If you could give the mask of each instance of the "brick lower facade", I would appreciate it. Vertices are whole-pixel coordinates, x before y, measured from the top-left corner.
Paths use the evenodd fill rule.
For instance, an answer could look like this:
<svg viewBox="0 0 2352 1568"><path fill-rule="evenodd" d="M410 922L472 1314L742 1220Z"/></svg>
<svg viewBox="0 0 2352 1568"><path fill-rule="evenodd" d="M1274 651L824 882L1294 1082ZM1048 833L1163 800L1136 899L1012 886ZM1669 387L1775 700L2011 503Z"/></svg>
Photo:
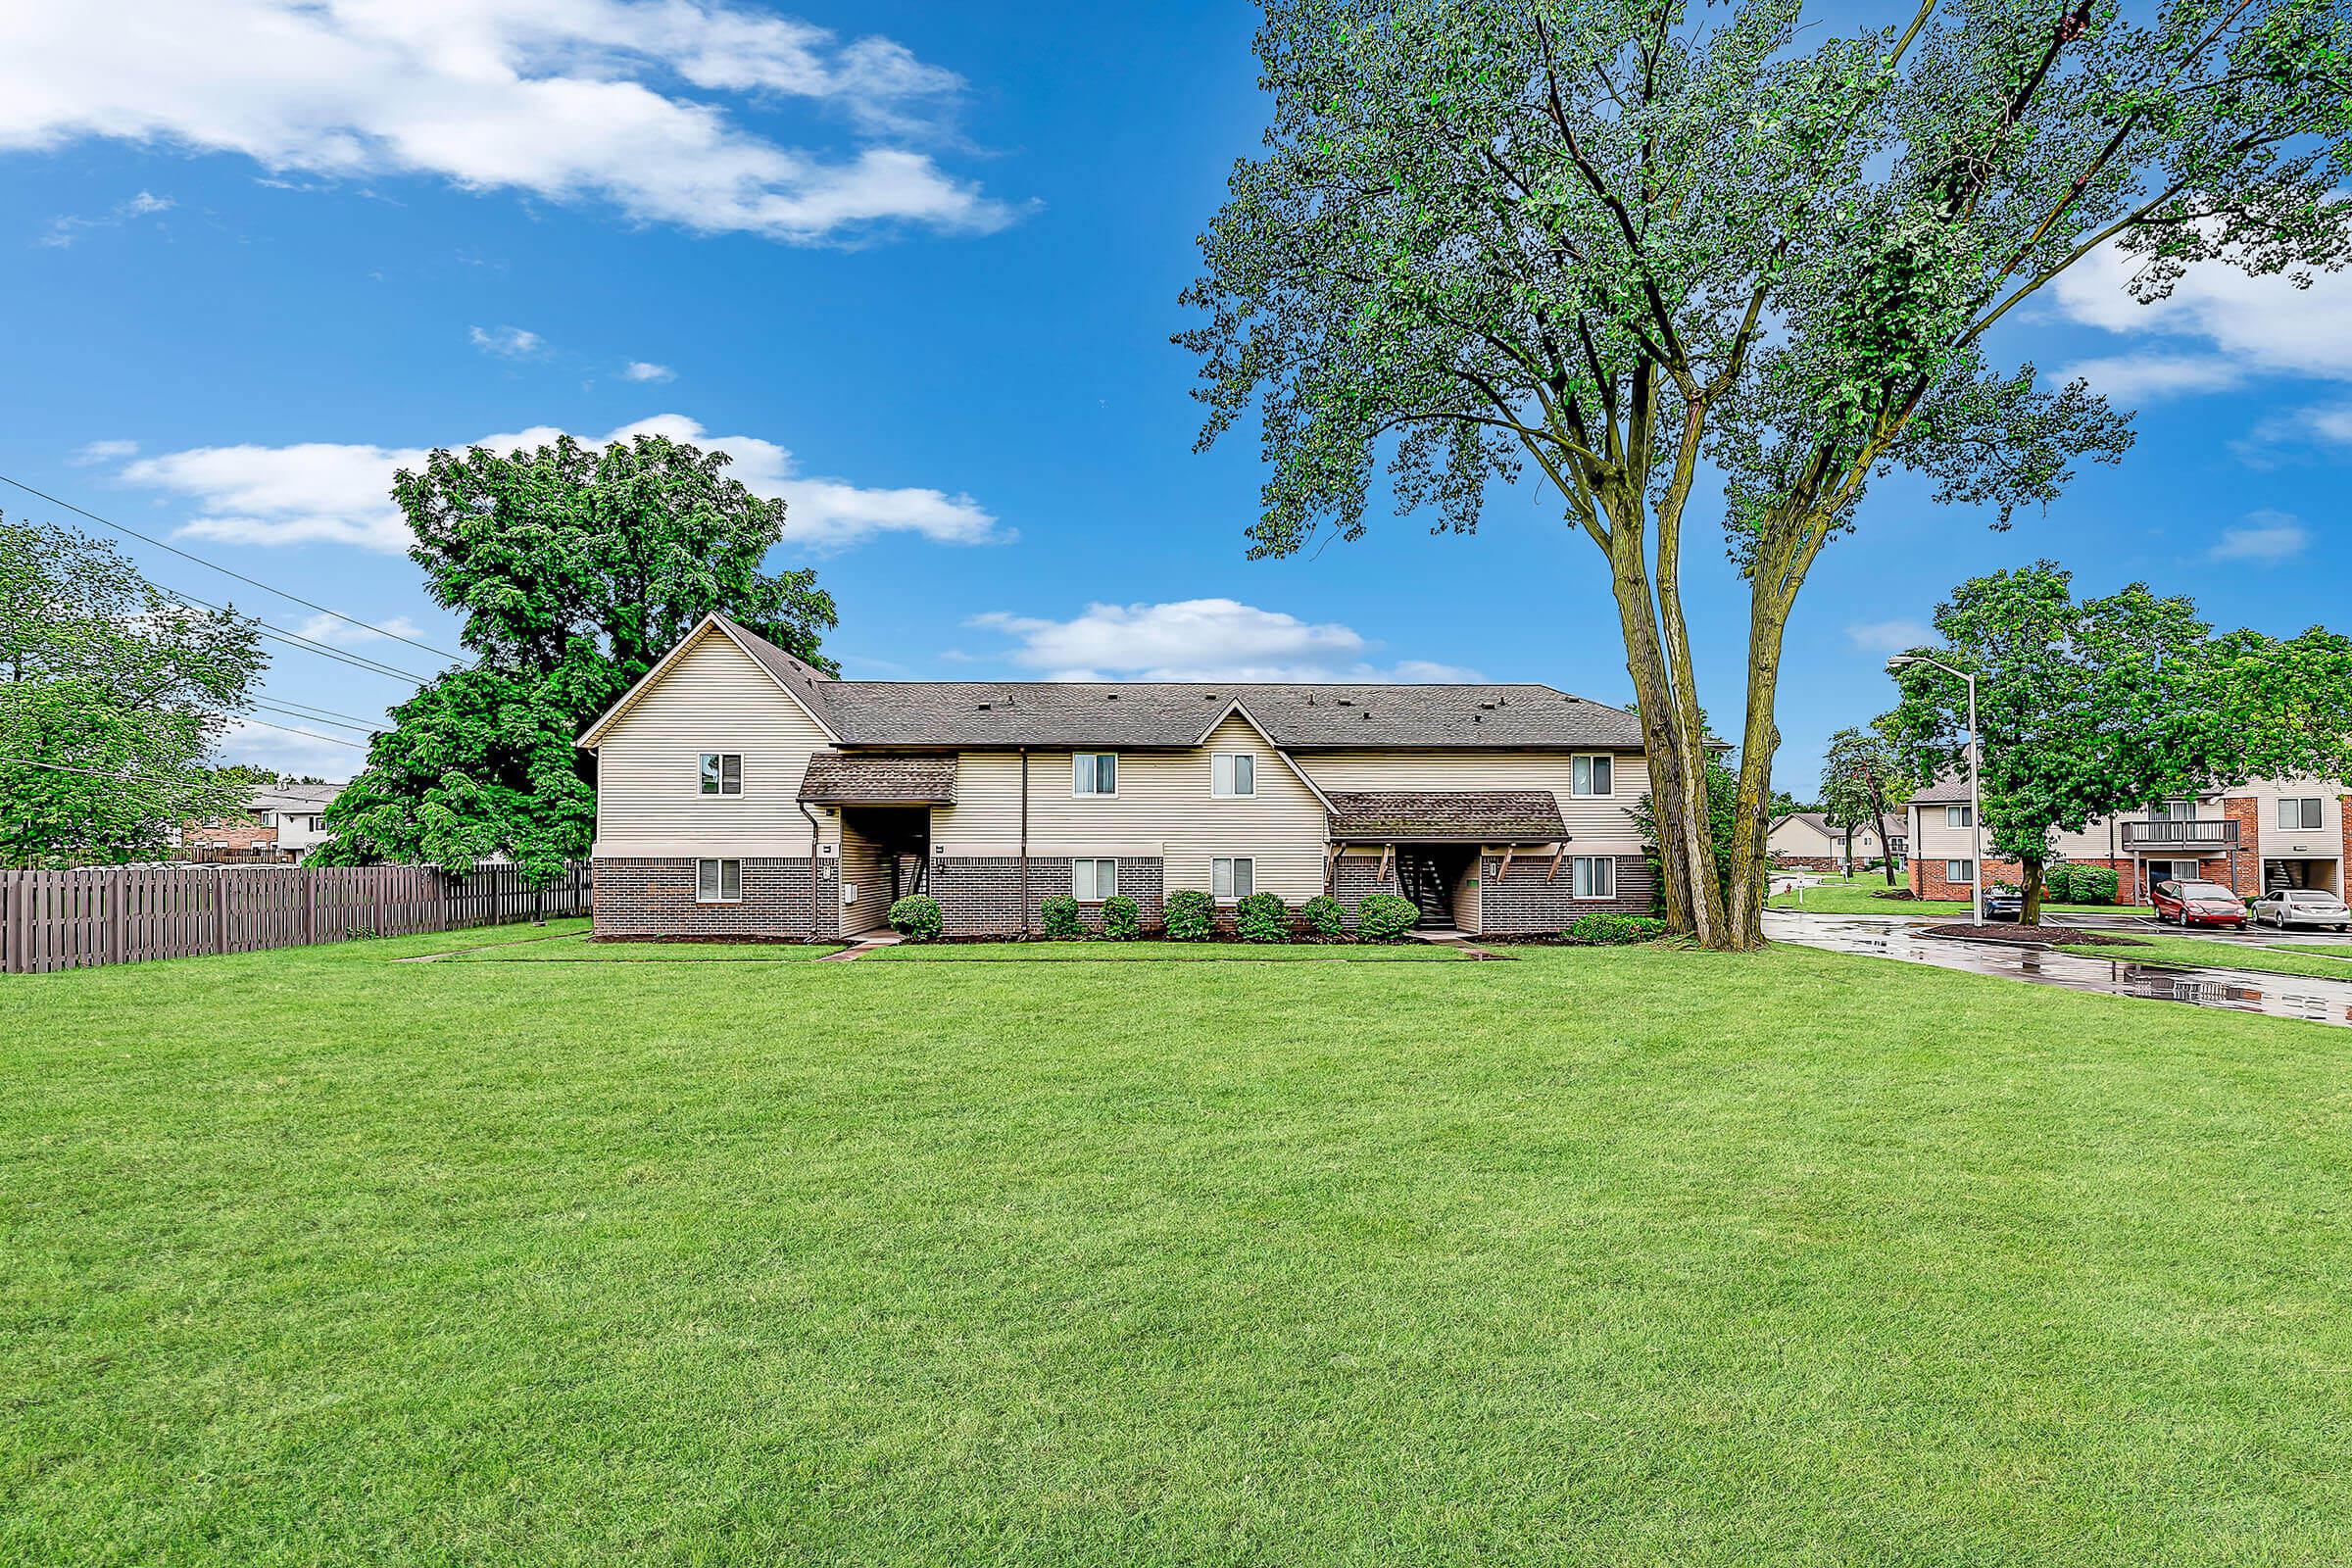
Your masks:
<svg viewBox="0 0 2352 1568"><path fill-rule="evenodd" d="M1613 898L1605 901L1572 899L1573 873L1571 861L1563 858L1554 876L1549 856L1513 858L1506 876L1500 855L1488 855L1480 861L1479 932L1496 936L1555 933L1587 913L1609 912L1649 915L1656 898L1653 878L1646 859L1639 856L1614 857Z"/></svg>
<svg viewBox="0 0 2352 1568"><path fill-rule="evenodd" d="M2260 856L2240 848L2233 880L2230 857L2216 857L2198 860L2196 873L2200 878L2233 886L2244 897L2259 891ZM1971 884L1947 880L1943 859L1913 861L1910 870L1910 888L1920 899L1967 902L1972 898ZM2117 872L2117 901L2121 906L2145 904L2153 881L2144 874L2145 862L2129 858L2075 859L2067 863L2106 867ZM1986 889L2020 884L2023 872L2020 862L1993 858L1985 862Z"/></svg>
<svg viewBox="0 0 2352 1568"><path fill-rule="evenodd" d="M1016 857L937 858L928 867L926 892L940 903L945 932L950 935L1016 935L1022 932L1021 860ZM1163 922L1164 869L1160 858L1117 857L1118 893L1137 902L1141 927L1156 930ZM1040 929L1044 899L1072 893L1071 860L1067 858L1032 857L1028 862L1028 932ZM1100 905L1081 905L1082 918L1090 929L1101 929Z"/></svg>
<svg viewBox="0 0 2352 1568"><path fill-rule="evenodd" d="M812 902L809 859L805 858L744 858L741 862L741 900L727 904L698 902L696 860L690 858L603 858L593 861L593 927L598 937L765 940L804 940L834 935L838 926L839 888L837 864L829 858L818 861Z"/></svg>

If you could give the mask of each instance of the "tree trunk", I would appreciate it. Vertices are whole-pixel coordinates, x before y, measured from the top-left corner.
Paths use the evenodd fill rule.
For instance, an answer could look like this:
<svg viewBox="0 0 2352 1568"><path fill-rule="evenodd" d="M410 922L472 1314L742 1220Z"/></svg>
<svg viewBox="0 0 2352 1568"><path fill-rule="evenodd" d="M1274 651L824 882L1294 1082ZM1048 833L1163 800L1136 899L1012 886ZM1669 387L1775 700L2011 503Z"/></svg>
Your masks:
<svg viewBox="0 0 2352 1568"><path fill-rule="evenodd" d="M1774 713L1789 596L1773 593L1759 580L1751 590L1750 653L1725 942L1716 945L1732 951L1750 951L1763 946L1762 909L1769 883L1768 838L1772 764L1780 737Z"/></svg>
<svg viewBox="0 0 2352 1568"><path fill-rule="evenodd" d="M2039 926L2043 900L2043 879L2045 863L2041 858L2023 857L2020 861L2021 867L2022 907L2020 917L2021 926ZM1977 867L1977 874L1981 878L1985 874L1982 864Z"/></svg>
<svg viewBox="0 0 2352 1568"><path fill-rule="evenodd" d="M1896 886L1890 838L1887 831L1886 816L1883 804L1874 803L1874 817L1882 848L1882 863L1887 888L1892 889Z"/></svg>
<svg viewBox="0 0 2352 1568"><path fill-rule="evenodd" d="M1725 924L1725 906L1714 863L1708 817L1703 736L1690 738L1662 649L1640 530L1619 520L1611 556L1613 584L1643 740L1669 929L1709 946L1720 946Z"/></svg>

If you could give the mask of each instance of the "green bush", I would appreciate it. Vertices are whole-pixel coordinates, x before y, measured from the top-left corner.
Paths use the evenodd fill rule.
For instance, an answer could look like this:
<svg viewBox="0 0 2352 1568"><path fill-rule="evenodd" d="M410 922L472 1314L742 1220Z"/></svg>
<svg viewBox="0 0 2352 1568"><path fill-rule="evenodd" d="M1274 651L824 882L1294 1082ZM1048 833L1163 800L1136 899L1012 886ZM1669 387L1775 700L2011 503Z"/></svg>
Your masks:
<svg viewBox="0 0 2352 1568"><path fill-rule="evenodd" d="M1086 935L1079 903L1072 896L1055 895L1043 899L1040 907L1042 934L1050 940L1076 940Z"/></svg>
<svg viewBox="0 0 2352 1568"><path fill-rule="evenodd" d="M1345 908L1336 898L1319 894L1305 902L1300 911L1307 926L1319 936L1336 939L1345 936Z"/></svg>
<svg viewBox="0 0 2352 1568"><path fill-rule="evenodd" d="M1117 895L1103 901L1102 908L1102 934L1108 940L1121 941L1134 940L1138 935L1140 927L1140 911L1136 901L1129 896Z"/></svg>
<svg viewBox="0 0 2352 1568"><path fill-rule="evenodd" d="M1359 935L1367 942L1388 942L1397 940L1419 923L1420 911L1410 901L1395 894L1377 893L1361 899L1357 910Z"/></svg>
<svg viewBox="0 0 2352 1568"><path fill-rule="evenodd" d="M1596 911L1579 917L1568 926L1566 935L1573 941L1592 945L1622 945L1652 941L1664 934L1665 924L1662 920L1618 912Z"/></svg>
<svg viewBox="0 0 2352 1568"><path fill-rule="evenodd" d="M1241 899L1236 907L1237 931L1243 941L1256 943L1287 943L1291 938L1289 909L1279 895L1269 892L1259 892Z"/></svg>
<svg viewBox="0 0 2352 1568"><path fill-rule="evenodd" d="M1164 907L1165 936L1174 941L1206 941L1213 933L1215 914L1214 902L1209 894L1197 889L1181 889L1167 895Z"/></svg>
<svg viewBox="0 0 2352 1568"><path fill-rule="evenodd" d="M2061 902L2093 905L2112 905L2117 901L2119 886L2118 872L2112 866L2079 865L2072 868L2071 897Z"/></svg>
<svg viewBox="0 0 2352 1568"><path fill-rule="evenodd" d="M2058 863L2045 866L2043 878L2044 897L2050 902L2059 903L2082 902L2076 893L2079 868L2069 863Z"/></svg>
<svg viewBox="0 0 2352 1568"><path fill-rule="evenodd" d="M910 895L894 902L887 912L888 925L910 941L929 941L939 937L943 929L943 915L938 902L928 895Z"/></svg>

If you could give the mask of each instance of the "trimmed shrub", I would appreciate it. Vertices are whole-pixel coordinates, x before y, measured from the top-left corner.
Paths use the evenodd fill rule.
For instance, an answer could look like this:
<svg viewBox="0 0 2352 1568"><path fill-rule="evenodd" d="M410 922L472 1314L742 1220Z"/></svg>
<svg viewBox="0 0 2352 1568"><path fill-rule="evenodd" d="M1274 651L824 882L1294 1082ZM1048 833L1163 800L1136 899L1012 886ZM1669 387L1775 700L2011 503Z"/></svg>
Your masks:
<svg viewBox="0 0 2352 1568"><path fill-rule="evenodd" d="M1345 936L1345 909L1337 899L1326 895L1318 895L1305 902L1300 912L1307 926L1320 937L1336 939Z"/></svg>
<svg viewBox="0 0 2352 1568"><path fill-rule="evenodd" d="M1049 940L1075 940L1085 936L1085 929L1078 901L1064 894L1044 898L1040 907L1042 933Z"/></svg>
<svg viewBox="0 0 2352 1568"><path fill-rule="evenodd" d="M1279 895L1269 892L1252 893L1239 901L1236 909L1237 931L1243 941L1256 943L1287 943L1291 938L1289 909Z"/></svg>
<svg viewBox="0 0 2352 1568"><path fill-rule="evenodd" d="M1123 941L1136 939L1140 929L1140 910L1136 901L1129 896L1117 895L1103 901L1102 907L1102 935L1106 940Z"/></svg>
<svg viewBox="0 0 2352 1568"><path fill-rule="evenodd" d="M1410 901L1395 894L1377 893L1361 899L1357 910L1359 935L1365 940L1375 942L1396 941L1418 923L1420 911Z"/></svg>
<svg viewBox="0 0 2352 1568"><path fill-rule="evenodd" d="M1579 917L1568 926L1566 934L1572 941L1592 945L1623 945L1653 941L1665 933L1664 921L1647 917L1608 911L1595 911Z"/></svg>
<svg viewBox="0 0 2352 1568"><path fill-rule="evenodd" d="M2071 883L2071 898L2062 901L2089 905L2112 905L2118 900L2119 876L2115 868L2092 865L2080 865L2073 868Z"/></svg>
<svg viewBox="0 0 2352 1568"><path fill-rule="evenodd" d="M900 899L891 905L886 917L889 925L906 939L919 942L933 940L941 935L944 923L940 906L934 898L926 895L910 895Z"/></svg>
<svg viewBox="0 0 2352 1568"><path fill-rule="evenodd" d="M2082 902L2077 893L2079 868L2069 863L2062 862L2045 867L2043 879L2044 897L2051 902L2060 903Z"/></svg>
<svg viewBox="0 0 2352 1568"><path fill-rule="evenodd" d="M1215 908L1213 900L1208 893L1196 889L1183 889L1167 894L1164 906L1165 935L1173 941L1206 941L1214 930Z"/></svg>

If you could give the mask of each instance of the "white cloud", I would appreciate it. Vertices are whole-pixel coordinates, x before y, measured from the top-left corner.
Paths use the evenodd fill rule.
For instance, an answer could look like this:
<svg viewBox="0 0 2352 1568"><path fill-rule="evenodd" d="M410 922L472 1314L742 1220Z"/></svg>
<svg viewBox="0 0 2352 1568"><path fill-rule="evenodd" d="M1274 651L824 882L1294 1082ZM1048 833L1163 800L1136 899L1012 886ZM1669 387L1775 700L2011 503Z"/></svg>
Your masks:
<svg viewBox="0 0 2352 1568"><path fill-rule="evenodd" d="M1865 652L1892 654L1930 645L1936 640L1931 626L1915 619L1894 618L1881 621L1848 623L1845 634L1855 647Z"/></svg>
<svg viewBox="0 0 2352 1568"><path fill-rule="evenodd" d="M2266 510L2249 514L2242 522L2226 527L2210 552L2213 560L2276 565L2302 554L2309 542L2309 531L2291 514Z"/></svg>
<svg viewBox="0 0 2352 1568"><path fill-rule="evenodd" d="M380 629L358 625L333 615L321 612L313 615L292 630L293 635L312 641L349 647L386 641L394 638L422 639L422 630L406 615L397 615L376 624Z"/></svg>
<svg viewBox="0 0 2352 1568"><path fill-rule="evenodd" d="M2309 288L2297 288L2283 276L2251 277L2224 265L2192 267L2168 298L2143 306L2126 288L2134 268L2133 259L2110 247L2092 254L2050 285L2059 308L2074 320L2117 333L2205 340L2228 366L2326 378L2352 379L2352 273L2319 273Z"/></svg>
<svg viewBox="0 0 2352 1568"><path fill-rule="evenodd" d="M132 197L115 206L103 215L94 217L61 216L53 219L48 229L38 243L44 247L63 248L70 247L82 232L93 228L122 226L137 219L167 212L176 205L172 199L157 197L142 189Z"/></svg>
<svg viewBox="0 0 2352 1568"><path fill-rule="evenodd" d="M668 367L651 362L632 361L625 366L620 374L623 379L634 382L649 383L663 383L674 379L675 372Z"/></svg>
<svg viewBox="0 0 2352 1568"><path fill-rule="evenodd" d="M2247 378L2247 367L2219 356L2151 352L2093 358L2065 366L2056 374L2060 382L2082 378L2096 391L2118 402L2132 403L2236 388Z"/></svg>
<svg viewBox="0 0 2352 1568"><path fill-rule="evenodd" d="M1005 634L1017 644L1004 657L1015 664L1057 680L1475 682L1482 678L1473 670L1423 661L1406 661L1383 667L1366 658L1377 646L1345 624L1308 622L1228 599L1212 598L1154 604L1090 604L1080 615L1059 621L996 612L974 617L968 624Z"/></svg>
<svg viewBox="0 0 2352 1568"><path fill-rule="evenodd" d="M179 531L190 536L252 544L342 543L397 555L409 549L411 534L389 493L397 469L422 467L430 453L424 448L393 448L365 444L306 443L276 447L245 445L198 448L141 458L119 470L122 482L181 499L196 512ZM730 455L728 474L759 494L785 499L788 509L786 543L804 552L840 549L878 533L905 532L952 545L1003 542L1010 537L972 496L926 488L862 488L842 480L803 477L789 449L754 436L710 434L696 420L670 413L583 439L602 444L642 434L662 435ZM551 443L562 431L545 426L447 444L505 452Z"/></svg>
<svg viewBox="0 0 2352 1568"><path fill-rule="evenodd" d="M837 155L785 146L749 131L711 94L805 100L842 113L862 136L902 138L932 130L962 89L961 79L882 37L842 42L824 28L724 0L113 0L103 26L80 5L0 5L0 149L45 149L91 137L248 157L274 176L436 177L467 190L512 192L565 203L607 203L633 220L806 243L889 223L986 232L1013 220L1015 211L942 171L927 153L875 145Z"/></svg>
<svg viewBox="0 0 2352 1568"><path fill-rule="evenodd" d="M272 713L268 724L242 718L232 720L216 749L215 760L221 764L243 764L270 768L279 772L346 780L365 763L365 737ZM311 735L291 733L293 729L311 729Z"/></svg>
<svg viewBox="0 0 2352 1568"><path fill-rule="evenodd" d="M134 455L138 450L138 443L130 440L109 439L89 442L74 452L67 461L74 466L84 466L121 460Z"/></svg>
<svg viewBox="0 0 2352 1568"><path fill-rule="evenodd" d="M469 341L483 352L504 358L524 358L536 353L544 342L537 333L511 325L490 329L475 325L468 328Z"/></svg>

